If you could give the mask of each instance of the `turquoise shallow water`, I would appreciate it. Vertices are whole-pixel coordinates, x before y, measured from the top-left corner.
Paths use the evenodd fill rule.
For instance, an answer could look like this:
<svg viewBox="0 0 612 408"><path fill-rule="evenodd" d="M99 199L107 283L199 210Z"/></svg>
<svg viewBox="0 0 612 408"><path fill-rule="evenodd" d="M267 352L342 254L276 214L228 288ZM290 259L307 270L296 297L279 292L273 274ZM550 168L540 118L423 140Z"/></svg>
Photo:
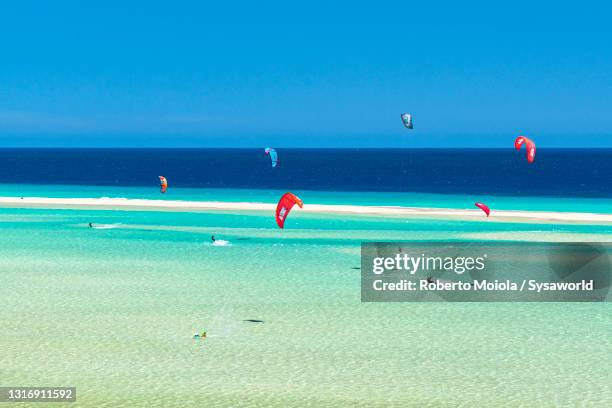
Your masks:
<svg viewBox="0 0 612 408"><path fill-rule="evenodd" d="M193 406L461 406L610 406L612 402L612 307L608 304L434 303L362 304L360 298L360 241L507 239L580 241L612 241L612 226L541 225L324 216L294 212L283 231L277 229L270 213L173 213L151 212L0 209L0 323L0 385L76 385L79 406L95 407L138 406L178 407ZM1 186L0 195L24 195L160 197L143 189L113 189L77 187ZM179 191L173 198L236 200L273 201L274 193L220 190ZM351 201L365 204L379 196L305 192L302 197L307 202ZM556 210L605 209L605 201L587 200L576 205L558 202ZM419 196L422 202L462 203L463 197ZM548 200L513 199L522 208L544 206ZM207 243L211 234L232 242L232 246L214 247ZM206 327L211 337L204 342L192 340L193 333ZM117 224L115 229L91 230L86 223ZM246 323L243 319L262 319L264 324ZM510 206L512 198L500 200Z"/></svg>

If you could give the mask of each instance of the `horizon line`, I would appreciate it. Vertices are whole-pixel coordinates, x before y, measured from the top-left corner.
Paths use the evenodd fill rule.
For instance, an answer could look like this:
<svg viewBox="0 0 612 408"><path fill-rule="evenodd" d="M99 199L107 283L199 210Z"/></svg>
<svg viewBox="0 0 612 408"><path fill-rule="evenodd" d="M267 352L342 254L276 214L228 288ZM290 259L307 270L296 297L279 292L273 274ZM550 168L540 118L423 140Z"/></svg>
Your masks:
<svg viewBox="0 0 612 408"><path fill-rule="evenodd" d="M149 149L153 150L172 149L179 149L183 150L187 149L200 150L206 149L241 150L262 149L266 147L273 147L277 149L322 150L357 150L361 149L366 150L488 150L513 148L513 145L507 146L496 146L484 147L480 146L472 147L449 146L427 147L417 146L413 147L397 146L381 146L383 147L359 146L344 147L336 146L294 146L262 145L260 146L248 146L244 147L228 146L0 146L0 150L34 149L55 150L86 149ZM538 149L574 150L578 149L603 150L612 150L612 146L542 146L538 145Z"/></svg>

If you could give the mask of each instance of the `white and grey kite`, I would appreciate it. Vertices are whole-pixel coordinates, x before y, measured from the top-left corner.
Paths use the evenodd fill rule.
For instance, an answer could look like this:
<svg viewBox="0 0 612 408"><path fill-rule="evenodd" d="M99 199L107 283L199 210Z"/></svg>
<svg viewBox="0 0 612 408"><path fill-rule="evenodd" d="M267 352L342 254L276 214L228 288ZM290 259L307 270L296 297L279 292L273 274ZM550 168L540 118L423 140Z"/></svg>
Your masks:
<svg viewBox="0 0 612 408"><path fill-rule="evenodd" d="M402 121L405 127L409 129L413 129L413 126L412 115L407 113L402 113L401 116Z"/></svg>

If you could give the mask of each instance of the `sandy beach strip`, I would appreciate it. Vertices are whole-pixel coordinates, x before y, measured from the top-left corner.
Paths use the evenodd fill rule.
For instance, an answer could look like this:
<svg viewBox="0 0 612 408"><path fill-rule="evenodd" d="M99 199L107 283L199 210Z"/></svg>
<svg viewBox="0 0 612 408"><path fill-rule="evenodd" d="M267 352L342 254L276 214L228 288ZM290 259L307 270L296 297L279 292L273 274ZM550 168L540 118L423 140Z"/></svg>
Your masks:
<svg viewBox="0 0 612 408"><path fill-rule="evenodd" d="M429 208L415 207L312 204L305 203L303 209L296 209L307 213L334 214L344 214L354 216L367 216L421 218L493 222L558 223L601 225L612 225L612 214L572 212L559 212L504 210L492 210L491 216L487 218L481 210L473 209ZM0 208L80 209L88 210L161 211L188 212L235 211L243 212L248 211L259 211L274 212L276 204L270 203L162 200L114 198L59 198L37 197L0 197Z"/></svg>

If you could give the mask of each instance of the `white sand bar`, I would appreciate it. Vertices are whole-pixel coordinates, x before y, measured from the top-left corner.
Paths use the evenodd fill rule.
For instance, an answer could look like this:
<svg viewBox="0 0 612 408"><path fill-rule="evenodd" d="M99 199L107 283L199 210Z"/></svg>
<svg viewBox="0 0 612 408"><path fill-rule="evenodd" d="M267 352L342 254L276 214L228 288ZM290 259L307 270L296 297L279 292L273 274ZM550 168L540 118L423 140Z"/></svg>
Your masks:
<svg viewBox="0 0 612 408"><path fill-rule="evenodd" d="M365 206L310 204L306 203L303 208L295 210L310 213L358 215L388 217L427 218L492 222L555 223L585 224L596 225L612 225L612 214L568 212L556 212L505 210L492 210L489 219L480 209L462 209L408 207L390 206ZM0 197L0 208L27 208L105 210L194 212L229 211L264 211L273 213L277 204L267 203L237 202L191 201L112 198L58 198L36 197Z"/></svg>

